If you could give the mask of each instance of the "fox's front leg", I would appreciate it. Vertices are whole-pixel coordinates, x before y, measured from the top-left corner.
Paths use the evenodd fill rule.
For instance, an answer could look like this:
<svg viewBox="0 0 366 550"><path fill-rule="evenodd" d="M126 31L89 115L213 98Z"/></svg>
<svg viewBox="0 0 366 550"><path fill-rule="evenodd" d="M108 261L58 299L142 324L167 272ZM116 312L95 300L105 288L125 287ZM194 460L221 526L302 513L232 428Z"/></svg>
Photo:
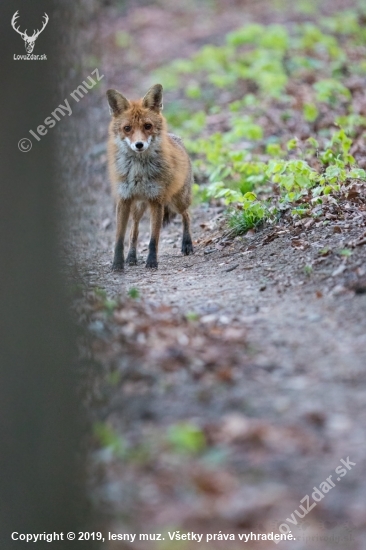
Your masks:
<svg viewBox="0 0 366 550"><path fill-rule="evenodd" d="M124 240L131 207L131 200L127 200L119 199L116 210L116 237L114 253L114 258L112 268L114 270L123 270L124 266Z"/></svg>
<svg viewBox="0 0 366 550"><path fill-rule="evenodd" d="M130 238L130 246L128 254L126 261L128 265L137 265L137 243L139 231L139 224L142 217L145 211L147 206L147 202L135 202L132 208L132 217L133 221L131 229Z"/></svg>
<svg viewBox="0 0 366 550"><path fill-rule="evenodd" d="M162 204L155 202L150 202L151 216L151 232L149 246L149 252L146 264L146 268L158 268L158 263L157 258L160 233L161 228L163 219L164 208Z"/></svg>

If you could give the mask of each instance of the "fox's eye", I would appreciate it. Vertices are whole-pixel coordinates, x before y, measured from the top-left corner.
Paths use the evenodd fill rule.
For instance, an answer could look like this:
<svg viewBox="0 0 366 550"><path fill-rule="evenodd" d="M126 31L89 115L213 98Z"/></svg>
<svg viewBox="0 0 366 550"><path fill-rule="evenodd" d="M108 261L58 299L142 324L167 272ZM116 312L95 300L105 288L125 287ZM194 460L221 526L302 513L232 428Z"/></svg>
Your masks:
<svg viewBox="0 0 366 550"><path fill-rule="evenodd" d="M131 126L127 125L123 128L125 132L129 132L131 130Z"/></svg>
<svg viewBox="0 0 366 550"><path fill-rule="evenodd" d="M152 124L148 123L146 123L145 125L144 123L144 127L146 130L150 130L152 128Z"/></svg>

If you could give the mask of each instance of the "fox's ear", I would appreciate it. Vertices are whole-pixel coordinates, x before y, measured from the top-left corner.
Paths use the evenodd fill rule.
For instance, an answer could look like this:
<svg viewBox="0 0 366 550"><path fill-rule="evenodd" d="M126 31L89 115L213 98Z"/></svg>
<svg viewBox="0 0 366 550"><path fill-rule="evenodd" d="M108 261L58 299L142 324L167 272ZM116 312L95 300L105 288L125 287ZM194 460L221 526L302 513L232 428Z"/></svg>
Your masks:
<svg viewBox="0 0 366 550"><path fill-rule="evenodd" d="M130 104L128 100L119 92L113 89L109 89L106 93L111 110L111 114L116 115L120 114L129 108Z"/></svg>
<svg viewBox="0 0 366 550"><path fill-rule="evenodd" d="M143 99L143 106L152 110L159 112L163 109L162 96L163 88L161 84L155 84L150 88L146 94Z"/></svg>

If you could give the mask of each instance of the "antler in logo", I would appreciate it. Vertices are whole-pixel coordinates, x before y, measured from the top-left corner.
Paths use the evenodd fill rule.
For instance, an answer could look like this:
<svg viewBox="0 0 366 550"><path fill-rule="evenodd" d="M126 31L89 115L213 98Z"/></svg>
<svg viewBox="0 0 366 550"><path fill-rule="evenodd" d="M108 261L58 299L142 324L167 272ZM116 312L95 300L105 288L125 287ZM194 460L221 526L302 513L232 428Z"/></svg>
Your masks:
<svg viewBox="0 0 366 550"><path fill-rule="evenodd" d="M43 22L43 27L39 30L34 30L33 35L28 37L27 33L27 29L23 34L16 26L16 21L19 16L18 9L15 13L12 18L11 24L14 30L19 33L25 42L26 53L32 53L34 48L35 42L39 35L44 29L48 23L49 19L48 15L45 13L43 17L45 18Z"/></svg>

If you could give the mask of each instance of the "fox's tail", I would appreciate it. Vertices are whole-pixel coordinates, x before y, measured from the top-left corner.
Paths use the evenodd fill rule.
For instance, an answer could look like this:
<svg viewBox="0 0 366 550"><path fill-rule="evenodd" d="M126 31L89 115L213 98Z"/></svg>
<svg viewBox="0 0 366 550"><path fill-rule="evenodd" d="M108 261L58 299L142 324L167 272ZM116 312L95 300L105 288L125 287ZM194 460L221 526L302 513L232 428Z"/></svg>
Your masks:
<svg viewBox="0 0 366 550"><path fill-rule="evenodd" d="M171 209L169 205L165 205L164 207L163 226L164 227L170 223L175 217L176 216L176 212L175 212Z"/></svg>

